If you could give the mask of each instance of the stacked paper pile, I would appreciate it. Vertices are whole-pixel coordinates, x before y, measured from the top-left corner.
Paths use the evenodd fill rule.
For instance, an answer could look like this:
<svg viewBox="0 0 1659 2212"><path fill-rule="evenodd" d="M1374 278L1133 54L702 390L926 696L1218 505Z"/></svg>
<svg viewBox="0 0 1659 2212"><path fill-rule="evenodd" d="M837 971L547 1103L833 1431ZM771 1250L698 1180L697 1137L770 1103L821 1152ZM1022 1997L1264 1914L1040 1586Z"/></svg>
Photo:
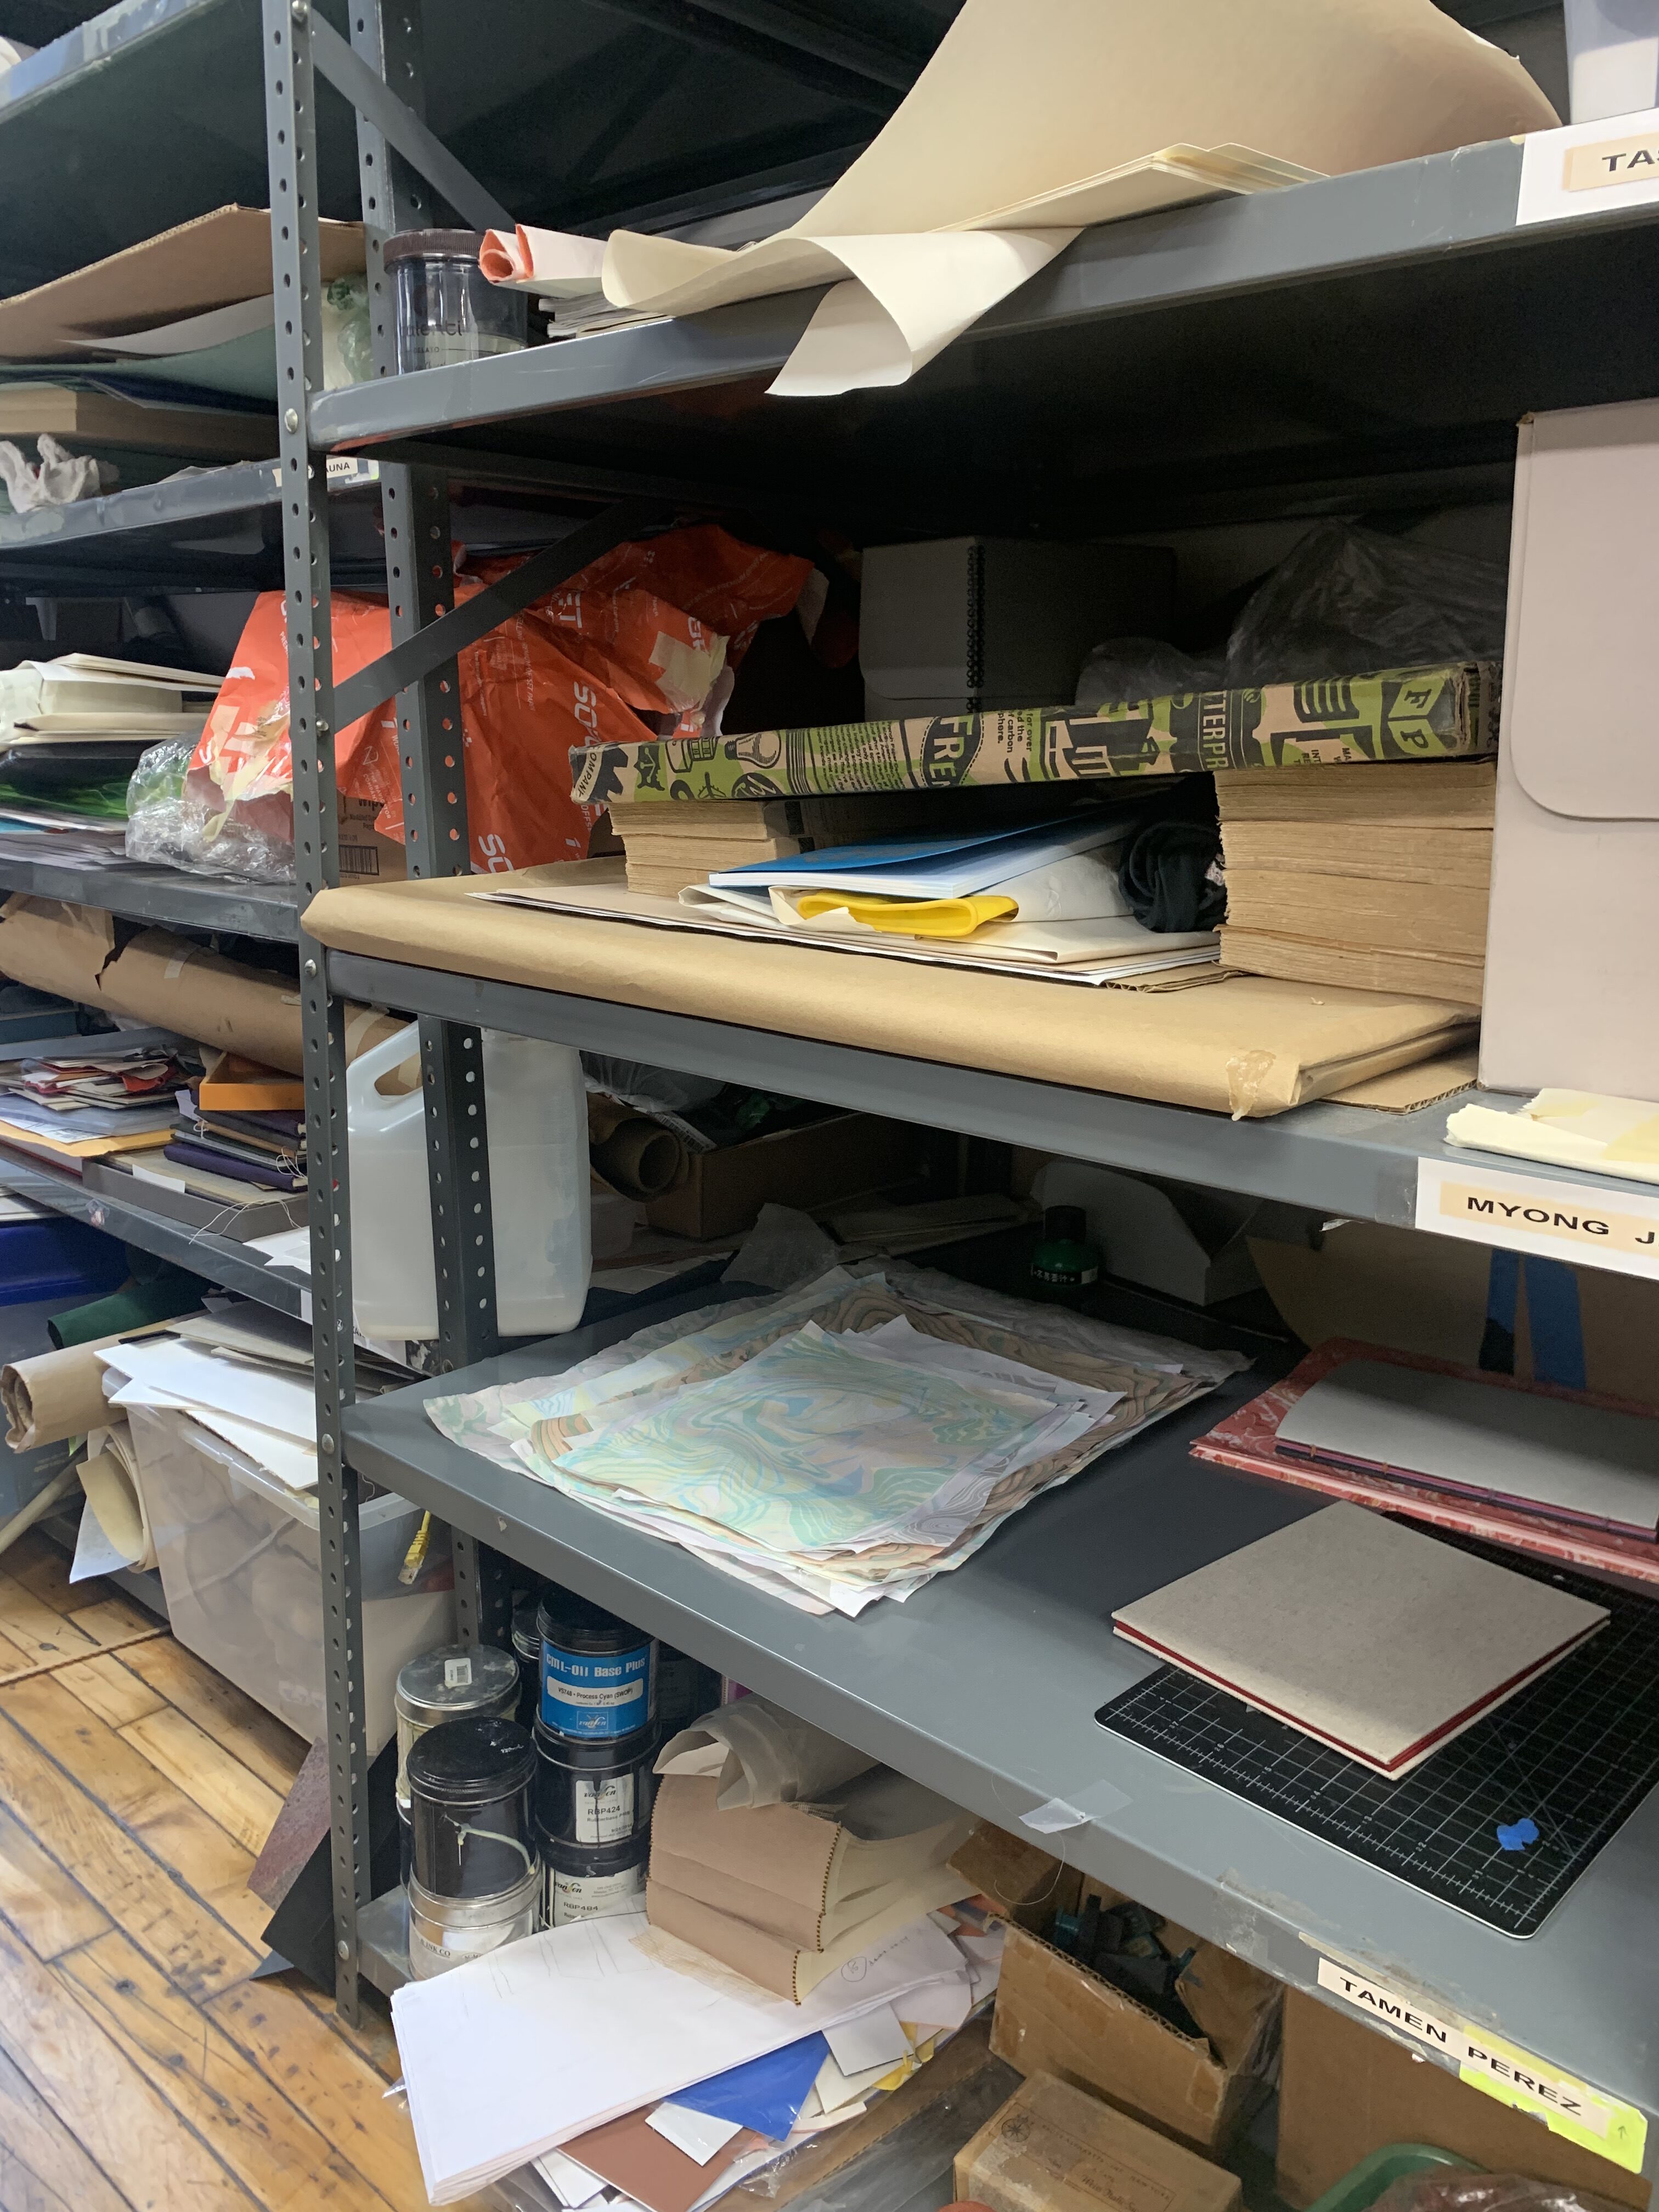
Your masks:
<svg viewBox="0 0 1659 2212"><path fill-rule="evenodd" d="M150 1030L106 1032L73 1039L41 1039L42 1042L63 1048L0 1059L0 1144L78 1174L86 1162L106 1155L159 1149L165 1145L175 1110L174 1091L187 1079L189 1048L167 1032Z"/></svg>
<svg viewBox="0 0 1659 2212"><path fill-rule="evenodd" d="M1220 770L1216 776L1225 865L1228 918L1221 939L1222 965L1261 975L1447 1000L1478 1008L1482 998L1496 772L1493 762L1421 760L1345 766L1328 773Z"/></svg>
<svg viewBox="0 0 1659 2212"><path fill-rule="evenodd" d="M902 1296L878 1272L860 1280L837 1267L811 1284L750 1306L748 1301L655 1329L549 1382L426 1402L430 1418L453 1440L514 1465L598 1510L681 1545L702 1559L809 1610L857 1614L880 1596L901 1599L970 1557L1012 1513L1157 1417L1184 1403L1237 1364L1157 1344L1144 1365L1114 1333L1073 1316L907 1271Z"/></svg>
<svg viewBox="0 0 1659 2212"><path fill-rule="evenodd" d="M430 1980L408 1983L393 1996L393 2021L428 2195L435 2205L451 2202L531 2161L565 2206L624 2203L657 2212L697 2212L825 2122L803 2113L838 2039L850 2061L908 2021L929 2048L994 1991L1000 1941L976 1913L922 1917L845 1964L799 2004L775 1996L634 1913L565 1923ZM882 2072L899 2081L909 2068L894 2060Z"/></svg>

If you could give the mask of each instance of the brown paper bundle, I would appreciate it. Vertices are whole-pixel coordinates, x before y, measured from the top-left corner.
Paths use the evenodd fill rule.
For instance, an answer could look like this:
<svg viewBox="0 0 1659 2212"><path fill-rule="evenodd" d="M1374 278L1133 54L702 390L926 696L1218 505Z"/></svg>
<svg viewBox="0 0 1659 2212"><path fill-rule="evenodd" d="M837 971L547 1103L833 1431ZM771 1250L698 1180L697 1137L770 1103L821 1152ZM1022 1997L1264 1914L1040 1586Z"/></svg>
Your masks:
<svg viewBox="0 0 1659 2212"><path fill-rule="evenodd" d="M0 910L0 973L33 988L53 992L109 1012L125 1014L195 1041L298 1075L302 1066L301 997L296 982L228 958L164 929L144 930L116 953L113 920L107 915L59 902L15 895ZM354 1058L403 1025L396 1017L349 1006L345 1009L349 1058Z"/></svg>

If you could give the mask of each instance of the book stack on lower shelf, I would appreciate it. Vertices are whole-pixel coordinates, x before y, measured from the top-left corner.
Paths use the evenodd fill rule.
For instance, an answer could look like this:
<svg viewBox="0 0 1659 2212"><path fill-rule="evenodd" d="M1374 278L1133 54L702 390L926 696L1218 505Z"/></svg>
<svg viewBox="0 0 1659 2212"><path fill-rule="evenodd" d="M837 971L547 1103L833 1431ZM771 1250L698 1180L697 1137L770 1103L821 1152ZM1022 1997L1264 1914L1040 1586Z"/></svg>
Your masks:
<svg viewBox="0 0 1659 2212"><path fill-rule="evenodd" d="M83 1176L92 1187L133 1198L170 1218L241 1243L303 1225L307 1217L305 1121L301 1081L223 1053L210 1059L207 1073L190 1085L189 1107L173 1118L163 1148L122 1164L106 1164Z"/></svg>

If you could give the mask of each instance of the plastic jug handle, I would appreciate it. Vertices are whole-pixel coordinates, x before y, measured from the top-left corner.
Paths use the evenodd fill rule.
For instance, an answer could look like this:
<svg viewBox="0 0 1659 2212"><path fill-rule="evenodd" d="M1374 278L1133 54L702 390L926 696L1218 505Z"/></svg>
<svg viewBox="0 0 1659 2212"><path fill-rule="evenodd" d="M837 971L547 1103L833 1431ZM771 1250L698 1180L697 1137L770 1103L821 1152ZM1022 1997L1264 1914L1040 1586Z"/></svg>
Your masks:
<svg viewBox="0 0 1659 2212"><path fill-rule="evenodd" d="M412 1022L349 1062L348 1081L355 1090L372 1089L382 1076L419 1052L419 1022Z"/></svg>

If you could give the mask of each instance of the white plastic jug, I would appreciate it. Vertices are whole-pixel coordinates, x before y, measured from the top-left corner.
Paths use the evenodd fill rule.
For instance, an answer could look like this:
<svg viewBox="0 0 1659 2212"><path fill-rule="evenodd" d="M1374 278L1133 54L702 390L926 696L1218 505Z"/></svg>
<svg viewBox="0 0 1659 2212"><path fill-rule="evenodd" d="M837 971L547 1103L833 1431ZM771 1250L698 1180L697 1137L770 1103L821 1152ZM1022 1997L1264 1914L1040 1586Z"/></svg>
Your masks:
<svg viewBox="0 0 1659 2212"><path fill-rule="evenodd" d="M580 1057L573 1048L486 1030L482 1046L499 1329L505 1335L556 1334L577 1325L586 1300L590 1274L589 1176L586 1100ZM354 1060L347 1073L354 1303L358 1331L381 1340L433 1340L439 1332L422 1090L388 1097L375 1088L380 1079L419 1052L418 1024L411 1024Z"/></svg>
<svg viewBox="0 0 1659 2212"><path fill-rule="evenodd" d="M1650 110L1659 100L1659 0L1564 0L1569 72L1571 119L1577 124Z"/></svg>

